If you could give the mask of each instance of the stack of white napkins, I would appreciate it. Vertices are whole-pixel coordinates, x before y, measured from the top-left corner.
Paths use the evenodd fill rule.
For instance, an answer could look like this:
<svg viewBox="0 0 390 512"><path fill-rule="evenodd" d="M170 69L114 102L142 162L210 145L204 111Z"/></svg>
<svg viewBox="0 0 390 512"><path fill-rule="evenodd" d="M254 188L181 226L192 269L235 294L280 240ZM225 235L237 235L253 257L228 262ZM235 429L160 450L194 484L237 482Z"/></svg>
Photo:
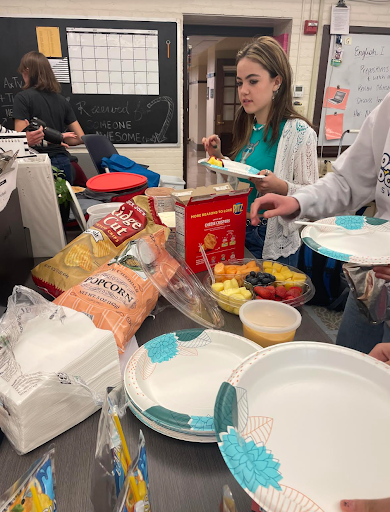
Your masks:
<svg viewBox="0 0 390 512"><path fill-rule="evenodd" d="M38 316L27 322L12 353L6 349L0 350L0 427L18 452L23 454L32 450L82 421L100 408L99 399L104 398L107 387L116 386L121 382L120 364L115 338L111 332L96 328L92 321L84 314L64 307L65 319Z"/></svg>

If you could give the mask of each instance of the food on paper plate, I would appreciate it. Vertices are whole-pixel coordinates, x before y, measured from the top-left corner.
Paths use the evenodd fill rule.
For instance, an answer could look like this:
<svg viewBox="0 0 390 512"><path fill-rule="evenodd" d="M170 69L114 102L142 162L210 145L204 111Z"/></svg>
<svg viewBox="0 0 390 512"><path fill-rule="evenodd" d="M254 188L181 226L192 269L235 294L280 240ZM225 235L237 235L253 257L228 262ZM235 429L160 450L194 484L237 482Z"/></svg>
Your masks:
<svg viewBox="0 0 390 512"><path fill-rule="evenodd" d="M224 167L224 165L222 159L217 158L212 156L208 161L209 164L214 165L220 167Z"/></svg>

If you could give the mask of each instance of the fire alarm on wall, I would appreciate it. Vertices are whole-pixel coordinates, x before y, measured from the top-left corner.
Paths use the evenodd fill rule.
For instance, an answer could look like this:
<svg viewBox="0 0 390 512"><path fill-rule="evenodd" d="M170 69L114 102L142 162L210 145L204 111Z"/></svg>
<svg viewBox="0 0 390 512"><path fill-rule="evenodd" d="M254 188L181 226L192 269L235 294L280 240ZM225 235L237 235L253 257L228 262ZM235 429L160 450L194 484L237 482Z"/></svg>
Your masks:
<svg viewBox="0 0 390 512"><path fill-rule="evenodd" d="M307 35L315 34L317 33L318 25L318 21L316 20L305 20L304 29L304 34Z"/></svg>

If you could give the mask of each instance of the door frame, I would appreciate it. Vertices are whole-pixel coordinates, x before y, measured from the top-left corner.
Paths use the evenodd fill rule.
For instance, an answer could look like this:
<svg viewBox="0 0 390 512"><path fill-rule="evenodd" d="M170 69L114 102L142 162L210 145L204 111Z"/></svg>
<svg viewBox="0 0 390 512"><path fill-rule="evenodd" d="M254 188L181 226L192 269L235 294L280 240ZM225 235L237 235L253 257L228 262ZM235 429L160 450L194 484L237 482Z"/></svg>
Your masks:
<svg viewBox="0 0 390 512"><path fill-rule="evenodd" d="M274 35L274 26L266 26L262 27L237 25L215 25L210 18L210 16L204 15L204 25L192 24L183 22L183 96L183 101L182 105L183 111L183 179L187 183L187 151L189 131L189 102L188 79L187 56L188 48L187 37L193 35L200 35L209 36L211 35L223 37L259 37L263 35ZM237 16L237 23L242 22L242 18ZM234 23L234 19L229 18L229 23ZM259 25L262 19L259 19Z"/></svg>

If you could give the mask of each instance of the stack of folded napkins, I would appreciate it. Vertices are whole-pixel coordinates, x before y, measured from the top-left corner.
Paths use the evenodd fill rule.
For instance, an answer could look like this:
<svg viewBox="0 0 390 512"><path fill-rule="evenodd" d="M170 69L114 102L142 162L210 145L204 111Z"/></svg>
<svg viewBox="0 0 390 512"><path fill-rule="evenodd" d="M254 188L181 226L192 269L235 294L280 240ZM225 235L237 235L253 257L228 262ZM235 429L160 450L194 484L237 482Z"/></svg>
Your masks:
<svg viewBox="0 0 390 512"><path fill-rule="evenodd" d="M91 319L84 314L64 307L65 317L44 315L33 318L24 325L20 336L12 351L6 347L0 348L0 427L18 452L23 454L32 450L82 421L99 409L107 387L116 386L122 381L116 340L111 332L96 328Z"/></svg>

